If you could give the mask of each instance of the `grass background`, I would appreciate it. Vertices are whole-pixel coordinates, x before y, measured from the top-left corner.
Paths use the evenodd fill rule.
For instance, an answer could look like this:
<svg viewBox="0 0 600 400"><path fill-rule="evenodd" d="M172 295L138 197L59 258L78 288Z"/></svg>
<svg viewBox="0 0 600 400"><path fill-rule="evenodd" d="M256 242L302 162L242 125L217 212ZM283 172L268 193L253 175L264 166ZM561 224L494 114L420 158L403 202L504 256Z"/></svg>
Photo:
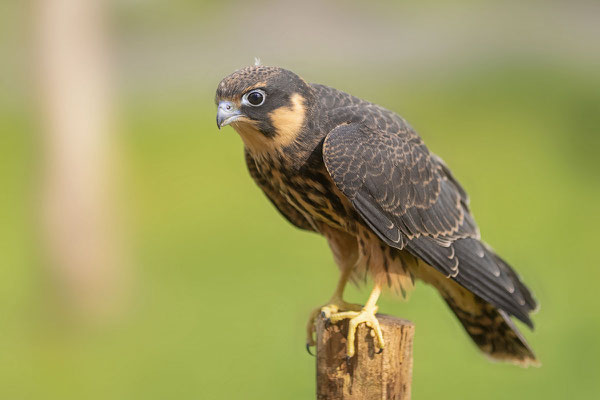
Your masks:
<svg viewBox="0 0 600 400"><path fill-rule="evenodd" d="M157 88L145 82L121 82L119 153L123 161L122 196L132 233L131 253L136 265L131 309L120 322L100 327L64 325L46 305L49 283L39 267L43 262L32 218L39 150L31 100L7 81L0 114L0 398L11 399L306 399L314 397L314 360L304 351L304 325L310 309L330 298L338 273L324 239L295 229L279 216L245 172L242 143L232 129L216 131L213 97L217 81L247 59L227 67L219 63L191 85L176 81ZM600 270L597 266L599 177L600 70L587 61L553 62L539 55L510 53L451 68L432 65L424 72L394 74L394 63L380 66L374 61L341 71L320 60L311 66L287 56L282 64L311 80L335 86L401 113L421 134L431 149L444 158L471 195L473 210L485 240L516 268L541 302L534 333L525 333L544 366L528 370L490 362L480 355L434 290L419 283L408 304L384 296L379 310L416 322L413 398L499 399L530 398L561 399L594 399L600 395L600 314L597 294ZM192 2L176 2L173 21L186 21L190 13L203 12L207 21L235 7L212 3L200 7ZM117 32L147 29L139 21L160 20L160 13L122 7ZM349 287L346 299L364 303L368 291ZM170 23L151 25L151 31L169 32ZM124 62L124 76L138 64ZM269 49L263 49L274 63L281 64ZM215 32L198 46L221 37ZM461 2L461 7L472 7L471 2Z"/></svg>

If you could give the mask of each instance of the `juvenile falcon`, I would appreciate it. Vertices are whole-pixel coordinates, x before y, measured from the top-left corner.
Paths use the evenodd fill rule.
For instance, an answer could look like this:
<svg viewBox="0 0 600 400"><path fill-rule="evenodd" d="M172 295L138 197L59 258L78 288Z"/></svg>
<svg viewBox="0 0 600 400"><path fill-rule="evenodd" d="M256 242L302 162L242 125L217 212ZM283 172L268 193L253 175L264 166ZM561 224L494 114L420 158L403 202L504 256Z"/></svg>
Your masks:
<svg viewBox="0 0 600 400"><path fill-rule="evenodd" d="M322 234L328 242L340 271L340 280L333 295L326 305L313 310L307 326L307 346L313 345L314 319L320 312L334 323L349 318L347 356L353 357L355 332L358 324L365 323L373 329L375 344L382 351L384 340L376 317L378 296L385 287L407 296L417 278L435 287L480 349L492 358L525 365L537 363L535 356L510 317L515 317L533 329L529 314L536 309L536 301L513 269L480 239L480 233L469 209L469 197L440 157L430 152L420 137L402 117L382 107L321 84L309 84L293 72L281 68L258 65L247 67L232 73L219 83L216 94L218 128L231 124L245 143L245 158L250 174L279 212L297 227ZM373 290L364 306L346 303L342 297L347 280L366 276L373 280Z"/></svg>

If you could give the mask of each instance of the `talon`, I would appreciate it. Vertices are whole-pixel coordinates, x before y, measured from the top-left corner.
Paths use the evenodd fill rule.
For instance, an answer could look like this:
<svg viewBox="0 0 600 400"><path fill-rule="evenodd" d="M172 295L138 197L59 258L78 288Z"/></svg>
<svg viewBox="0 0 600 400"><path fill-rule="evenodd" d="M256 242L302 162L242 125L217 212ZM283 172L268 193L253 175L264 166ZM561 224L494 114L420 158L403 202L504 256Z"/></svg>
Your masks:
<svg viewBox="0 0 600 400"><path fill-rule="evenodd" d="M353 357L355 354L355 343L356 331L361 324L365 324L369 328L369 335L374 339L376 348L383 349L384 345L383 337L379 323L375 314L377 308L372 306L367 306L359 312L350 311L332 314L330 318L334 324L335 323L344 319L349 319L347 340L346 344L348 357Z"/></svg>
<svg viewBox="0 0 600 400"><path fill-rule="evenodd" d="M306 343L306 349L309 354L314 357L315 355L311 352L310 348L310 344L308 343Z"/></svg>
<svg viewBox="0 0 600 400"><path fill-rule="evenodd" d="M350 312L353 316L358 314L362 307L361 305L348 303L337 297L330 299L330 303L321 307L313 309L310 315L306 328L306 334L307 352L312 355L314 354L310 351L309 347L315 345L314 334L316 326L316 321L319 316L323 319L325 329L329 329L330 327L341 319L333 319L332 316L338 316ZM340 311L344 311L341 314Z"/></svg>
<svg viewBox="0 0 600 400"><path fill-rule="evenodd" d="M350 366L351 357L347 355L346 357L345 355L345 360L347 367L351 367Z"/></svg>
<svg viewBox="0 0 600 400"><path fill-rule="evenodd" d="M383 348L380 348L379 351L376 352L376 354L381 354L383 352Z"/></svg>

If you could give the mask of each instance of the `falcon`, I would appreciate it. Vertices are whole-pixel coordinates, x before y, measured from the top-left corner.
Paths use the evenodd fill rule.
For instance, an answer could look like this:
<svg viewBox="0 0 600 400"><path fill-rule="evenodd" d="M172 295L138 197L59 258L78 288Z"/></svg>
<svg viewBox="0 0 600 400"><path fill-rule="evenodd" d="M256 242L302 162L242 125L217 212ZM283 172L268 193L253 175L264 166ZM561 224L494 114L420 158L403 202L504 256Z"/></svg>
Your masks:
<svg viewBox="0 0 600 400"><path fill-rule="evenodd" d="M296 227L323 235L327 240L340 271L339 283L329 301L311 313L307 326L307 349L314 344L314 322L320 314L333 324L348 318L347 357L355 355L355 336L357 327L364 322L371 330L374 342L380 353L386 344L376 316L378 299L383 289L388 289L406 298L418 279L436 288L477 346L490 358L524 365L537 364L536 357L510 317L514 317L534 329L530 314L538 308L532 294L514 270L483 241L469 207L469 197L441 158L430 152L414 129L396 113L333 88L318 84L310 84L291 71L277 67L254 65L235 71L220 82L216 90L217 124L219 128L231 125L245 144L245 160L251 176L279 212ZM365 306L344 302L343 293L348 280L357 282L367 277L374 284Z"/></svg>

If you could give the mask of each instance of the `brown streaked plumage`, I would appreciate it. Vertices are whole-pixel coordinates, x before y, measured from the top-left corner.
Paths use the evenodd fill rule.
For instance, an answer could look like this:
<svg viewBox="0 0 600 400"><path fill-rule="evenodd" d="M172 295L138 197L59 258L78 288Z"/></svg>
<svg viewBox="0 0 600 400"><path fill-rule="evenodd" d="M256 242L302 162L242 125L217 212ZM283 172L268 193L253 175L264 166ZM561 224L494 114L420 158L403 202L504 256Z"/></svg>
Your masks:
<svg viewBox="0 0 600 400"><path fill-rule="evenodd" d="M340 282L328 304L315 310L308 325L308 344L312 343L313 318L322 311L334 322L349 318L351 326L366 322L372 326L377 346L383 349L384 343L375 315L377 299L382 288L388 287L405 297L413 287L415 279L421 279L437 289L481 350L492 358L527 365L538 361L511 319L511 315L533 327L529 314L535 310L536 303L530 292L511 267L480 239L480 233L470 212L467 194L441 159L429 151L417 133L398 114L327 86L307 83L291 71L275 67L253 66L234 72L218 85L216 96L218 108L217 123L220 127L230 123L244 140L246 161L251 175L282 215L299 228L317 232L326 237L341 272ZM373 291L364 307L343 302L342 295L347 280L370 276L374 283ZM349 334L348 355L354 355L353 343Z"/></svg>

